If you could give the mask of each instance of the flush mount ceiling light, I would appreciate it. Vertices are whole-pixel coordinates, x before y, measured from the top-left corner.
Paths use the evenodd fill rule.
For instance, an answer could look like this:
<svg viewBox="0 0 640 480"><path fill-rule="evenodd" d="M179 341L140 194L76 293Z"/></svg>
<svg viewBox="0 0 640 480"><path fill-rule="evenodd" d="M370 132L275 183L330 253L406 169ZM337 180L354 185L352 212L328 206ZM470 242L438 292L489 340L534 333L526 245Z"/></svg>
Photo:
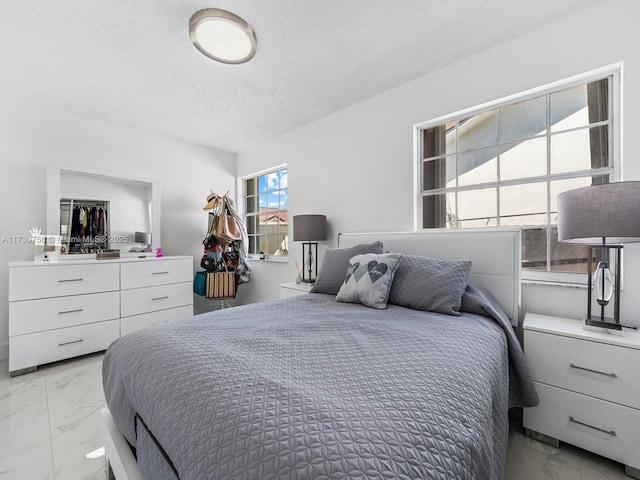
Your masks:
<svg viewBox="0 0 640 480"><path fill-rule="evenodd" d="M198 11L190 18L189 30L191 41L199 51L208 57L219 62L230 64L240 64L249 61L256 54L257 39L254 31L247 22L233 13L219 9L212 8Z"/></svg>

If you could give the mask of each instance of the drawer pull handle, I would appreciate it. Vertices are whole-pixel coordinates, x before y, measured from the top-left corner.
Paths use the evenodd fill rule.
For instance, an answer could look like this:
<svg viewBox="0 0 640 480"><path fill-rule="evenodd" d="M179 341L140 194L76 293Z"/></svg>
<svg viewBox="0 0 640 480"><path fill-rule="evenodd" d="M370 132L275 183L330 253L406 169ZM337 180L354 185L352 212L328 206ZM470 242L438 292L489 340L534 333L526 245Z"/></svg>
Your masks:
<svg viewBox="0 0 640 480"><path fill-rule="evenodd" d="M68 279L58 280L59 283L76 282L82 281L84 279L82 278L76 278L72 279Z"/></svg>
<svg viewBox="0 0 640 480"><path fill-rule="evenodd" d="M78 339L80 340L69 341L71 342L59 343L59 345L60 347L83 342L83 339Z"/></svg>
<svg viewBox="0 0 640 480"><path fill-rule="evenodd" d="M617 375L614 373L608 373L595 370L575 365L576 364L570 363L570 367L573 368L598 374L608 376L613 378L617 378Z"/></svg>
<svg viewBox="0 0 640 480"><path fill-rule="evenodd" d="M571 422L590 428L600 432L602 432L612 436L616 436L616 432L612 430L608 431L582 422L574 419L571 415L569 418Z"/></svg>
<svg viewBox="0 0 640 480"><path fill-rule="evenodd" d="M61 315L75 313L81 312L84 310L82 309L74 309L76 310L62 311L58 312L58 315Z"/></svg>
<svg viewBox="0 0 640 480"><path fill-rule="evenodd" d="M152 301L163 300L163 299L167 299L170 297L168 296L162 296L164 297L160 297L152 298Z"/></svg>
<svg viewBox="0 0 640 480"><path fill-rule="evenodd" d="M161 272L153 272L152 275L158 275L169 274L169 272L167 271L163 271Z"/></svg>

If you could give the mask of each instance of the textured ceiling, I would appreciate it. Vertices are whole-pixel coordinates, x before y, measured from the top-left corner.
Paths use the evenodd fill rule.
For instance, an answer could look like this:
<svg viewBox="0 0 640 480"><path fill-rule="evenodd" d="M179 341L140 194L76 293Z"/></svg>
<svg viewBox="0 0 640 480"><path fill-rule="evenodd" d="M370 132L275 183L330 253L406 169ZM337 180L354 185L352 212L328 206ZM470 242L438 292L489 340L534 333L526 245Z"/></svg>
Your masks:
<svg viewBox="0 0 640 480"><path fill-rule="evenodd" d="M0 0L0 92L106 121L144 129L232 152L242 151L316 119L563 16L593 1L587 0L257 0L205 2L198 0ZM188 23L192 13L209 6L230 10L251 23L259 39L256 57L245 65L221 65L201 55L189 41Z"/></svg>

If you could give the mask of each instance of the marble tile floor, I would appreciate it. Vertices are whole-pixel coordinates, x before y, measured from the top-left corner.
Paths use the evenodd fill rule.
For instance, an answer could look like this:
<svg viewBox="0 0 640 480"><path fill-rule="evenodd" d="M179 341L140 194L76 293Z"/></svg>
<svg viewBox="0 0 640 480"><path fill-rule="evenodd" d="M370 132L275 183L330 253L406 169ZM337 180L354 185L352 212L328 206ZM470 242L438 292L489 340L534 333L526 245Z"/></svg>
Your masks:
<svg viewBox="0 0 640 480"><path fill-rule="evenodd" d="M102 353L41 367L35 372L16 377L9 377L6 361L0 361L0 480L106 480L105 460L99 449L103 446L99 411L105 405L101 381ZM527 438L522 433L522 426L513 421L510 430L505 480L590 480L629 479L624 474L622 465L563 444L558 449Z"/></svg>

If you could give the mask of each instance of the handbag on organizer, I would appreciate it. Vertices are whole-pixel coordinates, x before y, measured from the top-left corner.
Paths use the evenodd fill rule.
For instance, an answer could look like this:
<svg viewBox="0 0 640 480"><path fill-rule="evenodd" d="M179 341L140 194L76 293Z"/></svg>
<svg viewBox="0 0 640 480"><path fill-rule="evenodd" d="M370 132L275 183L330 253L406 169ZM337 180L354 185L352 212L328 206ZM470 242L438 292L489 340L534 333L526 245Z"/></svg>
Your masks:
<svg viewBox="0 0 640 480"><path fill-rule="evenodd" d="M210 250L214 248L218 243L217 239L214 234L209 234L203 241L204 249L206 250Z"/></svg>
<svg viewBox="0 0 640 480"><path fill-rule="evenodd" d="M236 292L236 281L234 272L223 271L225 272L219 272L207 273L206 286L206 298L215 299L226 299L235 298Z"/></svg>
<svg viewBox="0 0 640 480"><path fill-rule="evenodd" d="M207 271L198 271L195 275L193 285L193 290L195 294L202 296L206 296L206 289Z"/></svg>
<svg viewBox="0 0 640 480"><path fill-rule="evenodd" d="M241 231L234 216L230 213L228 206L228 199L224 196L219 209L217 222L214 228L214 234L217 239L218 243L225 246L236 240L240 240L242 237Z"/></svg>
<svg viewBox="0 0 640 480"><path fill-rule="evenodd" d="M200 265L201 267L202 268L208 272L215 272L217 268L217 263L214 258L212 258L206 254L202 257Z"/></svg>

